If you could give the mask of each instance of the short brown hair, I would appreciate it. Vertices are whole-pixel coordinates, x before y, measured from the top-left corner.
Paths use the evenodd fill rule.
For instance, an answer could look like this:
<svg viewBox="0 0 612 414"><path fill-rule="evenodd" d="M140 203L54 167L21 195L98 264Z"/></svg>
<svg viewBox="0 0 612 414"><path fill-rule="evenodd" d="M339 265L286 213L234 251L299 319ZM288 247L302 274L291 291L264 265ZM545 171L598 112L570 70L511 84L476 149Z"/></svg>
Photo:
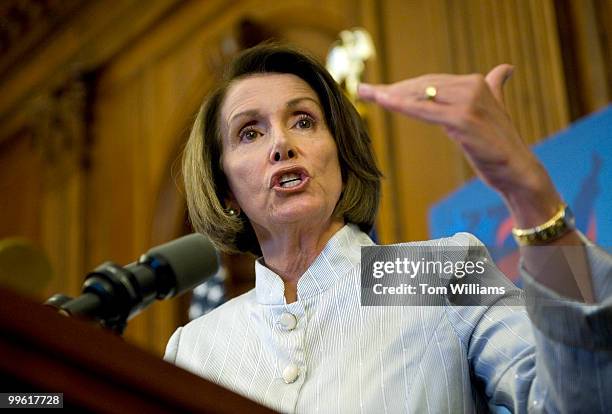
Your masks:
<svg viewBox="0 0 612 414"><path fill-rule="evenodd" d="M228 195L229 187L221 166L222 140L219 124L221 107L228 89L232 82L250 75L269 73L293 74L305 81L316 93L322 105L326 123L336 143L344 188L333 214L359 226L364 232L369 232L373 226L379 202L381 173L376 165L370 138L359 114L323 66L307 54L292 47L268 43L245 50L234 59L225 74L223 82L208 98L200 109L184 151L183 172L189 216L195 230L207 235L217 247L226 252L250 252L260 256L261 250L253 229L244 212L239 216L230 216L222 204Z"/></svg>

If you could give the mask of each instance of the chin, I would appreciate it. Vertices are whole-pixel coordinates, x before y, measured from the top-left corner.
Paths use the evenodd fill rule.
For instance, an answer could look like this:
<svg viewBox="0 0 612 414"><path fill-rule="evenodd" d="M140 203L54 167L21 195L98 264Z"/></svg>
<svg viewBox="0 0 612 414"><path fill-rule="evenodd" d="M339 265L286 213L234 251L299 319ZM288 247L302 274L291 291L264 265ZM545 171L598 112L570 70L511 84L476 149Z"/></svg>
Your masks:
<svg viewBox="0 0 612 414"><path fill-rule="evenodd" d="M274 211L272 218L276 223L288 224L306 221L313 223L323 221L330 218L333 210L328 213L322 206L306 205L300 204L302 205L288 206L284 206Z"/></svg>

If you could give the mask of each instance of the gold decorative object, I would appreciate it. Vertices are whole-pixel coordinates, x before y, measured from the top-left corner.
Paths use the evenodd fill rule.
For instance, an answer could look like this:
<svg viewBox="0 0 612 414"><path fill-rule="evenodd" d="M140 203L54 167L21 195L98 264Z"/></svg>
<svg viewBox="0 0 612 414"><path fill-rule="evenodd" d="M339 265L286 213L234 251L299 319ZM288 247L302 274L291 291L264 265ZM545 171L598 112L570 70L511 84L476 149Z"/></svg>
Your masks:
<svg viewBox="0 0 612 414"><path fill-rule="evenodd" d="M353 103L357 102L357 89L361 79L365 66L364 62L369 59L375 56L375 48L370 34L364 28L354 28L350 30L344 30L339 34L340 40L333 43L327 57L326 67L332 76L343 88Z"/></svg>

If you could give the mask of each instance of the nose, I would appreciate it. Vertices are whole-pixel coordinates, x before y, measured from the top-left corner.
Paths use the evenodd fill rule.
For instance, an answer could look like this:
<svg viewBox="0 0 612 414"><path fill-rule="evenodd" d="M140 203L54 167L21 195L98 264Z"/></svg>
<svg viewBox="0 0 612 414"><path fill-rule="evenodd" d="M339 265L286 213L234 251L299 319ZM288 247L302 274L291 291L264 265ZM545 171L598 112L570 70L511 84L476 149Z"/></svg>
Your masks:
<svg viewBox="0 0 612 414"><path fill-rule="evenodd" d="M278 162L294 158L297 156L297 151L292 140L288 137L282 132L276 134L273 145L270 155L270 162Z"/></svg>
<svg viewBox="0 0 612 414"><path fill-rule="evenodd" d="M279 151L275 151L273 157L274 161L276 161L277 162L282 160L283 159L290 159L295 157L295 153L294 150L290 149L286 151L286 157L283 156L283 152Z"/></svg>

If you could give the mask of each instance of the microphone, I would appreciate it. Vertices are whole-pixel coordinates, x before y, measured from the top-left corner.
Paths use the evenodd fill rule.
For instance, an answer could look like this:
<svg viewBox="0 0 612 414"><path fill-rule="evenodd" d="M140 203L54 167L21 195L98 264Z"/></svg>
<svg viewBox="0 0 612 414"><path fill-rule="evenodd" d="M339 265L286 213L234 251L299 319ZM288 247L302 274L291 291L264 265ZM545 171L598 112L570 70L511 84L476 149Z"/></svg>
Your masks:
<svg viewBox="0 0 612 414"><path fill-rule="evenodd" d="M218 253L210 241L203 235L194 233L153 248L140 257L138 261L122 267L110 262L105 262L86 276L81 295L75 299L59 294L52 296L45 304L57 308L61 313L74 316L79 315L98 320L103 326L122 333L129 320L156 300L161 300L177 296L193 288L217 272L219 265Z"/></svg>
<svg viewBox="0 0 612 414"><path fill-rule="evenodd" d="M10 288L25 295L35 297L41 294L52 279L54 274L50 261L46 254L32 242L24 238L17 237L15 238L0 239L0 285L5 285Z"/></svg>

